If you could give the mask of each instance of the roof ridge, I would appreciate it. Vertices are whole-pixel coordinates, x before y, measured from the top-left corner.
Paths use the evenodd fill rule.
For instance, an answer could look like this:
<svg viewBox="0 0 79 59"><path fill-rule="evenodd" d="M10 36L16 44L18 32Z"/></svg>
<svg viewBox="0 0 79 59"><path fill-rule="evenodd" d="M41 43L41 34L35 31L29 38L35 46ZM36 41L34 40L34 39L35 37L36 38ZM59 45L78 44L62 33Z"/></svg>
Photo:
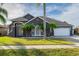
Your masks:
<svg viewBox="0 0 79 59"><path fill-rule="evenodd" d="M51 18L47 16L45 17L51 20L52 23L52 21L59 22L65 24L70 25L72 25L66 22L57 20L55 18ZM42 16L37 16L42 18L44 17ZM48 19L48 21L49 21L49 20Z"/></svg>
<svg viewBox="0 0 79 59"><path fill-rule="evenodd" d="M28 13L22 17L26 17L24 16L28 15L32 16L35 17L29 13Z"/></svg>
<svg viewBox="0 0 79 59"><path fill-rule="evenodd" d="M26 15L11 19L11 21L14 21L15 19L23 18L29 20L29 19L27 19L27 17L26 16L30 15L33 18L34 16L29 13L27 13ZM31 19L30 20L31 20Z"/></svg>
<svg viewBox="0 0 79 59"><path fill-rule="evenodd" d="M64 21L55 20L57 19L53 18L46 16L46 18L47 18L57 21L62 22ZM43 17L45 16L37 16L39 17Z"/></svg>

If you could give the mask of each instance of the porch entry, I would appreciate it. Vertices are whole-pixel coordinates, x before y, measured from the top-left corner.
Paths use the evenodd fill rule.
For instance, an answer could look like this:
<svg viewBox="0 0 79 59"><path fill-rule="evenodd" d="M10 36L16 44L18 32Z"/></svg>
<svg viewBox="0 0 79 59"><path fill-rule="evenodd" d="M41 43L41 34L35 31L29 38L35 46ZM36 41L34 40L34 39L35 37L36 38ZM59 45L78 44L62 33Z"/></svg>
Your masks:
<svg viewBox="0 0 79 59"><path fill-rule="evenodd" d="M32 31L32 36L44 36L42 34L42 30L40 29L38 25L36 26L35 27Z"/></svg>
<svg viewBox="0 0 79 59"><path fill-rule="evenodd" d="M22 24L20 23L15 23L15 36L23 36L23 31L21 27Z"/></svg>

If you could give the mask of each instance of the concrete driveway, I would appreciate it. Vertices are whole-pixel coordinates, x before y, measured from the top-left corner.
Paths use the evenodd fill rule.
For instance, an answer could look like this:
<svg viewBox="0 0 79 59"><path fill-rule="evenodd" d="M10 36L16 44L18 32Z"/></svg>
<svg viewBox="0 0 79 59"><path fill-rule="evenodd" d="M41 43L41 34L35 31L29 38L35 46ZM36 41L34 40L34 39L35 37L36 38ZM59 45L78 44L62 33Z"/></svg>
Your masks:
<svg viewBox="0 0 79 59"><path fill-rule="evenodd" d="M79 40L79 36L78 35L74 35L74 36L69 37L73 39Z"/></svg>
<svg viewBox="0 0 79 59"><path fill-rule="evenodd" d="M69 41L74 42L75 45L79 47L79 36L75 35L73 36L71 36L66 39L65 40Z"/></svg>
<svg viewBox="0 0 79 59"><path fill-rule="evenodd" d="M75 35L71 36L55 36L50 38L58 38L63 39L69 41L74 42L74 45L79 47L79 36L78 35Z"/></svg>

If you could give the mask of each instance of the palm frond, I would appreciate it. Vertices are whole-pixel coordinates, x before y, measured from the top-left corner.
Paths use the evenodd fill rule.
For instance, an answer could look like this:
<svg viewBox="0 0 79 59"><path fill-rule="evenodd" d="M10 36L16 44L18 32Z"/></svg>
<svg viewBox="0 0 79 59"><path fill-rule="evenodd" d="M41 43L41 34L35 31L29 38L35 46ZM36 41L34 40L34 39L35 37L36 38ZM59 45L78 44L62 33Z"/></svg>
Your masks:
<svg viewBox="0 0 79 59"><path fill-rule="evenodd" d="M57 28L57 25L55 23L52 23L48 25L53 29L53 28Z"/></svg>
<svg viewBox="0 0 79 59"><path fill-rule="evenodd" d="M8 16L8 14L6 9L0 7L0 13L4 14L7 18Z"/></svg>
<svg viewBox="0 0 79 59"><path fill-rule="evenodd" d="M22 29L28 31L34 28L33 24L30 24L26 23L28 24L23 24L22 27Z"/></svg>
<svg viewBox="0 0 79 59"><path fill-rule="evenodd" d="M43 30L44 28L43 23L40 23L39 26L39 28Z"/></svg>
<svg viewBox="0 0 79 59"><path fill-rule="evenodd" d="M2 23L6 23L6 20L4 16L0 15L0 20Z"/></svg>

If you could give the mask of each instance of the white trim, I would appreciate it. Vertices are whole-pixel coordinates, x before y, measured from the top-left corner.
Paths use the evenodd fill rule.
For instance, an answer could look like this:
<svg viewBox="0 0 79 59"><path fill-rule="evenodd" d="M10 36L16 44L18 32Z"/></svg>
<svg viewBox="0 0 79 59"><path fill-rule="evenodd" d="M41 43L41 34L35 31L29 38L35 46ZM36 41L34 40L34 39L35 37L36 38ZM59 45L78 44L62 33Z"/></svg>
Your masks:
<svg viewBox="0 0 79 59"><path fill-rule="evenodd" d="M38 29L38 31L37 31L38 26L35 26L35 35L34 36L41 36L40 29ZM38 33L37 33L38 32Z"/></svg>
<svg viewBox="0 0 79 59"><path fill-rule="evenodd" d="M37 17L33 18L30 20L25 23L28 23L36 18Z"/></svg>
<svg viewBox="0 0 79 59"><path fill-rule="evenodd" d="M41 30L37 28L39 27L38 26L34 26L36 27L33 29L34 34L33 32L32 36L44 36L41 34Z"/></svg>
<svg viewBox="0 0 79 59"><path fill-rule="evenodd" d="M14 25L18 23L22 24L24 22L14 22L13 25L16 26Z"/></svg>
<svg viewBox="0 0 79 59"><path fill-rule="evenodd" d="M40 17L38 18L42 19L44 21L44 19ZM47 22L45 19L45 23L46 22L48 23L50 22Z"/></svg>
<svg viewBox="0 0 79 59"><path fill-rule="evenodd" d="M36 18L39 18L43 20L44 21L44 19L40 17L36 17L34 18L33 18L27 22L25 23L28 23ZM50 23L48 22L47 22L45 19L45 22Z"/></svg>

